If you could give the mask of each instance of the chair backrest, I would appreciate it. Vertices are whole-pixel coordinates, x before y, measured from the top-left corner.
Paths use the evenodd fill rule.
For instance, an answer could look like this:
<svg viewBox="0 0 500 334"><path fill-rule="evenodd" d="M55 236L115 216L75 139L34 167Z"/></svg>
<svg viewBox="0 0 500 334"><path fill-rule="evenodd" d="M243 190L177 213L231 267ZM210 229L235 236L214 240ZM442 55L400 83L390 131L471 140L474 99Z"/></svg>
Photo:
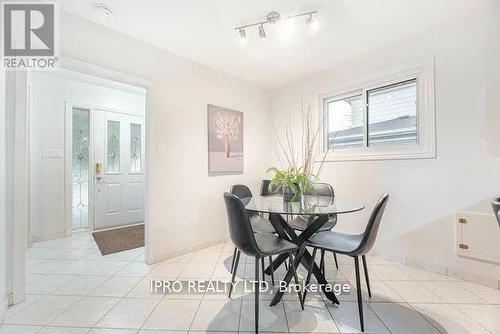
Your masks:
<svg viewBox="0 0 500 334"><path fill-rule="evenodd" d="M236 185L231 186L230 190L230 194L231 193L239 198L240 199L253 197L250 189L245 185L238 184Z"/></svg>
<svg viewBox="0 0 500 334"><path fill-rule="evenodd" d="M373 210L367 225L365 231L362 236L360 244L354 253L356 255L362 255L368 253L374 245L379 228L381 221L383 215L389 198L389 194L385 194L381 196Z"/></svg>
<svg viewBox="0 0 500 334"><path fill-rule="evenodd" d="M256 256L260 253L255 240L249 217L245 208L240 199L231 193L225 192L224 194L224 198L227 214L230 236L231 240L236 247L245 254L251 256Z"/></svg>
<svg viewBox="0 0 500 334"><path fill-rule="evenodd" d="M271 180L262 180L261 186L261 190L260 195L262 196L266 196L277 195L282 194L282 190L281 188L270 191L269 187Z"/></svg>
<svg viewBox="0 0 500 334"><path fill-rule="evenodd" d="M234 195L240 199L249 198L253 197L252 196L251 190L245 185L237 184L239 185L232 185L230 189L230 193ZM258 215L258 213L256 212L247 212L249 216L250 217L254 217Z"/></svg>
<svg viewBox="0 0 500 334"><path fill-rule="evenodd" d="M334 190L332 186L330 184L324 183L318 183L314 184L313 189L311 189L305 192L305 195L320 196L326 196L334 198L335 196Z"/></svg>
<svg viewBox="0 0 500 334"><path fill-rule="evenodd" d="M496 198L492 203L493 210L495 214L499 227L500 227L500 198Z"/></svg>

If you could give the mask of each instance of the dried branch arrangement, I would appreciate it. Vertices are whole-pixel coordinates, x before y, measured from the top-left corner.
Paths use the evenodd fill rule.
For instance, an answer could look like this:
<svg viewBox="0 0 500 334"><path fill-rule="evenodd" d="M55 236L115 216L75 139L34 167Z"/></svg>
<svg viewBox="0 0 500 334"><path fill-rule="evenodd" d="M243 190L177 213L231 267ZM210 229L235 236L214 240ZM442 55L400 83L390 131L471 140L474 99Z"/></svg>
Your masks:
<svg viewBox="0 0 500 334"><path fill-rule="evenodd" d="M328 151L323 153L321 160L317 163L317 158L320 151L320 141L323 124L323 119L315 128L310 106L305 112L303 103L302 102L301 123L301 134L300 151L296 153L294 139L294 135L291 126L290 117L285 127L285 136L283 142L275 128L273 129L277 144L274 149L276 155L280 164L281 168L272 167L267 171L273 173L273 177L270 184L270 190L276 190L281 188L285 194L287 188L292 194L291 201L299 200L304 192L312 190L315 183L318 182Z"/></svg>

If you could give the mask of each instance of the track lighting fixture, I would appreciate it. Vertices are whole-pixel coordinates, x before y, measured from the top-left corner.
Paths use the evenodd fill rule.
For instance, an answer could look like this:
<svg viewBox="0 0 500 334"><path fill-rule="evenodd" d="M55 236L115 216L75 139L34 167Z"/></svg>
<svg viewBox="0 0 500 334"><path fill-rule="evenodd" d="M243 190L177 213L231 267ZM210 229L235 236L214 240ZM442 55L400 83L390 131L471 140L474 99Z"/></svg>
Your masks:
<svg viewBox="0 0 500 334"><path fill-rule="evenodd" d="M245 44L247 42L247 38L245 29L241 28L239 29L240 39L240 43Z"/></svg>
<svg viewBox="0 0 500 334"><path fill-rule="evenodd" d="M261 40L266 39L266 34L262 23L261 25L259 25L258 29L259 37Z"/></svg>
<svg viewBox="0 0 500 334"><path fill-rule="evenodd" d="M242 43L246 43L246 28L257 26L258 28L258 35L260 39L266 39L266 33L264 27L265 24L272 24L276 23L280 21L287 20L299 17L308 16L306 20L306 24L311 31L316 31L319 25L318 21L312 16L317 13L317 11L313 11L297 14L287 16L283 18L277 11L271 11L266 17L265 21L257 22L241 26L235 27L235 29L239 31L240 39Z"/></svg>
<svg viewBox="0 0 500 334"><path fill-rule="evenodd" d="M306 19L306 23L311 31L317 31L319 26L319 24L317 20L312 17L312 14L310 14L310 16Z"/></svg>

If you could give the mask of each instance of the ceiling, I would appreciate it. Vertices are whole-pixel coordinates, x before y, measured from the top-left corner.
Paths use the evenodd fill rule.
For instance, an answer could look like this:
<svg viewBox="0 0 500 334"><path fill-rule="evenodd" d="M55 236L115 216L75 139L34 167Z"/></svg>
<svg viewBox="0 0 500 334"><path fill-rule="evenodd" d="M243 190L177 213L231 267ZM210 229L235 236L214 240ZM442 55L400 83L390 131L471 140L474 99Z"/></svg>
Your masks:
<svg viewBox="0 0 500 334"><path fill-rule="evenodd" d="M354 58L368 54L372 50L401 41L421 32L475 13L489 7L494 0L200 0L61 0L61 9L147 42L171 52L252 83L266 89L273 89ZM304 18L286 24L266 25L267 40L258 40L256 28L247 31L248 43L244 46L240 45L238 33L234 30L235 26L262 20L270 10L275 10L284 15L305 11L318 10L319 30L313 33L307 29ZM95 2L107 3L115 14L109 19L95 13Z"/></svg>

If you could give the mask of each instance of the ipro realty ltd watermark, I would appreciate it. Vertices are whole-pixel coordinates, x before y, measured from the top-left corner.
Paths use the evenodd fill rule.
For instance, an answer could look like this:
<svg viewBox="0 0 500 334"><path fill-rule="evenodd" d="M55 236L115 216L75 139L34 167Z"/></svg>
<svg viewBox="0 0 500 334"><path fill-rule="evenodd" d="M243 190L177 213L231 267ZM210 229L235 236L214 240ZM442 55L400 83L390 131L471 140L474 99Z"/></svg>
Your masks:
<svg viewBox="0 0 500 334"><path fill-rule="evenodd" d="M3 65L5 70L24 70L28 69L41 70L54 69L57 65L58 61L59 13L57 3L39 2L2 2L3 22Z"/></svg>
<svg viewBox="0 0 500 334"><path fill-rule="evenodd" d="M150 287L150 292L153 294L202 295L210 294L217 295L223 294L227 295L230 289L239 294L246 294L253 293L258 289L259 293L268 294L273 294L277 292L294 293L307 291L309 293L317 293L321 291L333 292L337 295L342 294L349 294L351 290L351 286L348 282L342 283L329 283L325 284L311 283L307 285L303 284L287 283L283 281L278 281L273 285L266 281L237 281L233 283L229 281L219 280L151 280Z"/></svg>

